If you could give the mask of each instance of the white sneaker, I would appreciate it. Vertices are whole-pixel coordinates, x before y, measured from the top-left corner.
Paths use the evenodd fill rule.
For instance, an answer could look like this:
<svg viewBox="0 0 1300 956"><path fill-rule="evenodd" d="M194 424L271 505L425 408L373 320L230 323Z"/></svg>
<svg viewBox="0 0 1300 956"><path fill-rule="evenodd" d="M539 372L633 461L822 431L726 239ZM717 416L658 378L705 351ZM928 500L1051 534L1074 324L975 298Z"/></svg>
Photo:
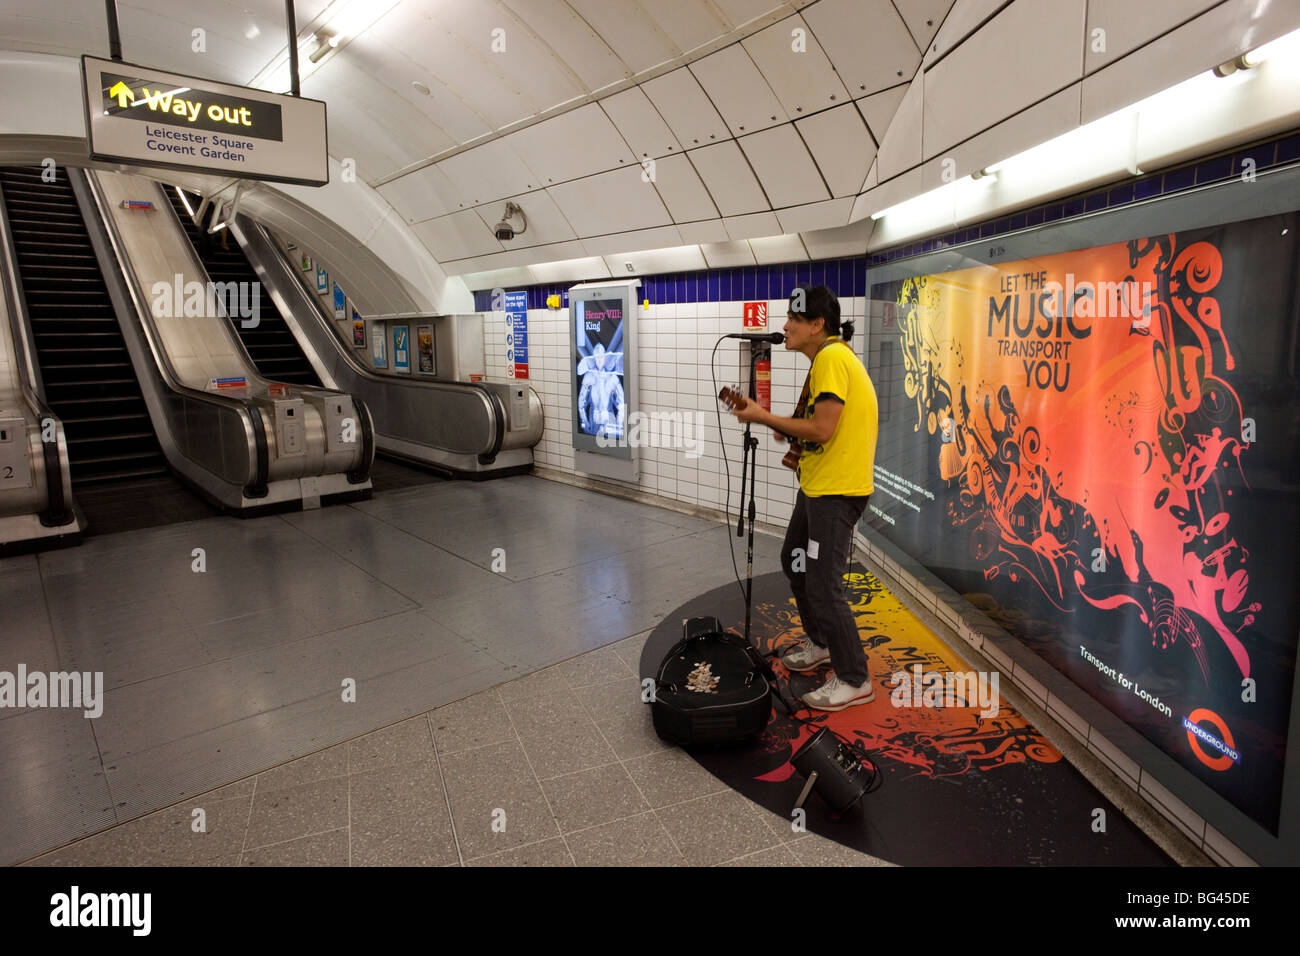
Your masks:
<svg viewBox="0 0 1300 956"><path fill-rule="evenodd" d="M789 670L803 672L813 670L830 659L830 653L828 649L817 645L809 639L804 639L803 643L779 657L781 661Z"/></svg>
<svg viewBox="0 0 1300 956"><path fill-rule="evenodd" d="M859 688L842 681L834 674L822 687L803 695L801 699L809 708L822 711L838 711L854 706L869 703L874 699L874 692L870 679Z"/></svg>

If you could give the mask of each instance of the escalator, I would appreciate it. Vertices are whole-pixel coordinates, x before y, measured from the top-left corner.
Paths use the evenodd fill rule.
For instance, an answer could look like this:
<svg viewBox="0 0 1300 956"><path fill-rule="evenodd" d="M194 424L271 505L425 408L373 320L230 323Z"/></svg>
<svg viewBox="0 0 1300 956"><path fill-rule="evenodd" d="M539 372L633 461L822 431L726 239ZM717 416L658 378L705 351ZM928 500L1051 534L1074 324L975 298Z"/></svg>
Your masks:
<svg viewBox="0 0 1300 956"><path fill-rule="evenodd" d="M211 236L194 221L175 187L163 186L164 190L210 279L219 283L250 283L259 299L259 322L255 327L245 328L241 322L232 319L231 323L260 374L267 379L308 387L320 388L322 384L292 332L268 295L263 295L256 271L249 263L238 243L229 237L229 229ZM197 209L201 200L192 194L187 194L191 207Z"/></svg>
<svg viewBox="0 0 1300 956"><path fill-rule="evenodd" d="M121 479L168 475L168 468L152 425L89 236L65 169L58 169L56 182L43 182L41 168L0 168L0 188L3 192L47 404L64 423L73 489Z"/></svg>

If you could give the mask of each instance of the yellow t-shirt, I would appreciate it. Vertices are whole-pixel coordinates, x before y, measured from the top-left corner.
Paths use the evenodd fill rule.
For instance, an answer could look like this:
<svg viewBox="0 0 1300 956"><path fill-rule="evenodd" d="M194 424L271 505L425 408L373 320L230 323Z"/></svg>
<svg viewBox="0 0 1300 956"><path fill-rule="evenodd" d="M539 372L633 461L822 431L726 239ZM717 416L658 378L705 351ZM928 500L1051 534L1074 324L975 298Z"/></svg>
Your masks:
<svg viewBox="0 0 1300 956"><path fill-rule="evenodd" d="M866 496L873 492L873 470L878 431L878 404L875 389L862 363L848 345L834 337L815 356L811 369L809 396L801 417L812 419L816 401L840 399L844 406L831 439L822 444L804 441L799 471L801 489L810 497L830 495Z"/></svg>

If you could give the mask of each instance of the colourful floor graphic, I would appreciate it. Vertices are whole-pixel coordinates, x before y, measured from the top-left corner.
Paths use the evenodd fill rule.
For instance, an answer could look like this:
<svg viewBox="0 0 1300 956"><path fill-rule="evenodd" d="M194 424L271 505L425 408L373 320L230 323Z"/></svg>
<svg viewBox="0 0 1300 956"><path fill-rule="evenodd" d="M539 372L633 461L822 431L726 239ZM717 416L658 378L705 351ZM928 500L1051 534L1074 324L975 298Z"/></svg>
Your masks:
<svg viewBox="0 0 1300 956"><path fill-rule="evenodd" d="M875 691L874 702L832 714L800 711L813 725L798 723L778 707L765 732L750 743L728 748L692 748L692 757L730 786L787 819L805 780L790 764L790 755L822 725L863 746L883 775L882 785L842 817L831 813L815 792L805 803L807 829L897 864L911 865L1172 865L1172 861L1062 758L1056 747L994 691L991 674L975 686L945 679L942 696L929 674L965 674L970 669L871 574L849 573L847 582ZM647 640L640 667L642 677L651 676L680 635L683 618L716 614L727 628L743 634L744 608L740 589L733 584L691 600L667 617ZM751 637L763 652L784 648L804 634L785 577L778 573L755 578ZM792 673L774 661L776 673L795 697L819 686L830 673L828 665L809 673ZM897 673L908 673L909 682L894 680Z"/></svg>

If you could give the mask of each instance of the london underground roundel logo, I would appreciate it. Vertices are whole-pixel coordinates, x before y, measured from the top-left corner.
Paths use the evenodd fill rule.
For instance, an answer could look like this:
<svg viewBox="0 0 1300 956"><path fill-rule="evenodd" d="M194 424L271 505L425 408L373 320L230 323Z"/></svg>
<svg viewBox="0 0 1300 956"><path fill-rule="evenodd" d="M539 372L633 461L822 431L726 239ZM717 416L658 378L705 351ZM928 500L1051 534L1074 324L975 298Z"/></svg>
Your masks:
<svg viewBox="0 0 1300 956"><path fill-rule="evenodd" d="M1205 708L1198 708L1183 718L1183 724L1188 736L1189 744L1194 755L1204 764L1211 769L1220 771L1227 770L1240 761L1240 755L1235 749L1235 743L1226 722L1214 712ZM1200 725L1208 722L1218 733L1218 737Z"/></svg>

